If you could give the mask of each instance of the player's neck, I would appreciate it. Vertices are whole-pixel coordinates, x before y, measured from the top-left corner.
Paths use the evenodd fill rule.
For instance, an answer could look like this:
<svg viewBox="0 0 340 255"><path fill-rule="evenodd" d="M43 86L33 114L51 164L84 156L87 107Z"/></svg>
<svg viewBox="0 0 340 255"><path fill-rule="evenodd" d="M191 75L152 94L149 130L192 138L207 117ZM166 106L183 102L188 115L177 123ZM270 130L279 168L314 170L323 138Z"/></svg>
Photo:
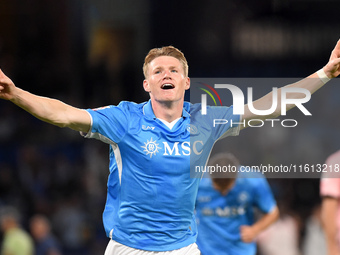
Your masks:
<svg viewBox="0 0 340 255"><path fill-rule="evenodd" d="M156 117L164 120L170 123L175 120L181 117L182 115L184 101L170 102L158 102L154 100L151 101L153 111Z"/></svg>

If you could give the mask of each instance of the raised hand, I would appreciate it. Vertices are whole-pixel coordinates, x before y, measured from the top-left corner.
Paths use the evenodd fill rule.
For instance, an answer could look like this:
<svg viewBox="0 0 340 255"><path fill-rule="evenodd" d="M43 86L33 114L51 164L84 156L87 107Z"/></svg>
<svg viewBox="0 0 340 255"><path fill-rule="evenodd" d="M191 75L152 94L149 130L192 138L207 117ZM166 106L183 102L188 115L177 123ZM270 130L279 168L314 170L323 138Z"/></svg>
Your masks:
<svg viewBox="0 0 340 255"><path fill-rule="evenodd" d="M329 61L323 69L328 77L331 78L337 77L340 73L340 41L339 39L336 45L331 54Z"/></svg>
<svg viewBox="0 0 340 255"><path fill-rule="evenodd" d="M4 74L0 68L0 98L2 99L9 100L13 99L14 95L14 92L16 88L14 84L11 79Z"/></svg>

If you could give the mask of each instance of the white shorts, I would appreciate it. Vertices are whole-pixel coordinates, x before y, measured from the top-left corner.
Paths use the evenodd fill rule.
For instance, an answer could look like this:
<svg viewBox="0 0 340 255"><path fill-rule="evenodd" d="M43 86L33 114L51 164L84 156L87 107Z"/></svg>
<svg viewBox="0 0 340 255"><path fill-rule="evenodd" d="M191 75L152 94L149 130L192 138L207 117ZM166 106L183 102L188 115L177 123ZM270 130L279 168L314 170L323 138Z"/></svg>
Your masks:
<svg viewBox="0 0 340 255"><path fill-rule="evenodd" d="M201 254L196 244L194 243L188 246L175 250L162 252L150 251L141 250L132 248L119 243L113 240L110 240L108 244L104 255L199 255Z"/></svg>

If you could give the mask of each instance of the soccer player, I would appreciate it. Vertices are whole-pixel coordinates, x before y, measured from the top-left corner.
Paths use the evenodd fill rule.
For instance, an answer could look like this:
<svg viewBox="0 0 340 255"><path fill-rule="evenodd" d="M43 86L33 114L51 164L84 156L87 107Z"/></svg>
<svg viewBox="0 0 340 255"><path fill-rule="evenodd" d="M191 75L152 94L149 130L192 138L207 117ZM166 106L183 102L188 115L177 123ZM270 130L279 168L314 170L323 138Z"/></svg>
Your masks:
<svg viewBox="0 0 340 255"><path fill-rule="evenodd" d="M171 46L151 50L146 57L143 68L145 79L143 83L144 90L150 95L150 101L138 104L124 101L117 106L109 106L97 109L84 110L66 104L58 100L35 95L16 87L10 79L0 70L0 98L9 100L38 118L44 121L60 127L67 127L81 132L88 138L96 138L110 145L110 174L108 178L107 200L103 216L104 225L107 235L110 239L105 255L120 254L161 254L171 250L175 254L199 254L195 241L197 236L194 215L194 207L200 178L190 178L190 163L197 165L204 165L216 140L227 135L237 135L240 128L226 125L219 128L212 128L212 118L228 119L234 122L240 121L240 116L233 115L232 107L208 107L206 115L201 115L199 106L184 102L184 93L190 86L190 79L188 75L188 64L182 52ZM326 81L339 75L340 40L333 51L329 63L317 73L312 74L309 78L287 86L306 88L312 93L324 85ZM272 94L268 95L254 102L255 109L269 109L272 102ZM247 120L257 117L246 106L243 119ZM271 116L261 116L263 119L280 115L281 109L280 105ZM200 130L193 135L195 140L190 139L193 125ZM290 96L297 97L301 95L294 93Z"/></svg>
<svg viewBox="0 0 340 255"><path fill-rule="evenodd" d="M322 177L320 181L320 194L322 198L321 213L321 217L326 240L327 249L328 255L340 255L340 178L339 174L340 162L340 151L337 151L328 157L325 163L327 167L327 173L323 173Z"/></svg>
<svg viewBox="0 0 340 255"><path fill-rule="evenodd" d="M241 173L224 171L213 171L202 179L197 196L196 209L196 214L198 225L198 234L197 243L202 255L216 254L235 255L256 255L256 246L255 239L261 232L278 219L279 211L267 181L262 175L250 173ZM238 160L232 153L219 153L210 159L208 165L212 167L231 167L228 169L239 169L240 165ZM255 220L256 209L258 209L264 214L257 220Z"/></svg>

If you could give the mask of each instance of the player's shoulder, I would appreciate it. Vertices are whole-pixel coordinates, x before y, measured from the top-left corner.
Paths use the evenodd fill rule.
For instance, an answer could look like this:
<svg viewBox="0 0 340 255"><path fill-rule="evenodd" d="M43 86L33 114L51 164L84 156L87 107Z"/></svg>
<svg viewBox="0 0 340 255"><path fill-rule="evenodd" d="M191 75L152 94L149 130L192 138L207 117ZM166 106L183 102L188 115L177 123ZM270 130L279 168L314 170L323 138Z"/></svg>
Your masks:
<svg viewBox="0 0 340 255"><path fill-rule="evenodd" d="M143 113L143 109L147 102L138 103L130 101L121 101L116 107L123 111L124 112L128 113L130 115L132 113L138 113L142 114Z"/></svg>
<svg viewBox="0 0 340 255"><path fill-rule="evenodd" d="M201 105L200 103L196 103L194 104L190 102L184 101L184 106L183 104L184 109L188 111L191 114L195 112L199 112L201 109Z"/></svg>
<svg viewBox="0 0 340 255"><path fill-rule="evenodd" d="M218 112L226 112L224 111L228 110L232 111L233 107L234 106L213 106L207 105L205 106L207 110L207 111ZM191 113L199 112L201 111L203 106L202 105L201 103L195 103L193 104L189 102L184 102L184 108L189 108Z"/></svg>
<svg viewBox="0 0 340 255"><path fill-rule="evenodd" d="M205 109L205 114L202 108L203 108L201 103L197 103L193 104L189 103L187 106L190 110L190 115L193 122L193 123L198 121L199 125L204 125L207 123L211 123L210 120L219 119L233 119L239 115L234 115L233 112L233 107L221 106L206 106ZM184 107L186 110L186 104Z"/></svg>
<svg viewBox="0 0 340 255"><path fill-rule="evenodd" d="M147 102L138 103L130 101L122 101L116 106L118 107L132 109L139 109L143 107Z"/></svg>
<svg viewBox="0 0 340 255"><path fill-rule="evenodd" d="M89 110L93 110L95 112L99 112L103 114L113 114L117 111L119 111L127 113L138 112L138 111L141 112L141 110L146 103L147 102L141 103L137 103L129 101L122 101L117 105L109 105L91 109Z"/></svg>

